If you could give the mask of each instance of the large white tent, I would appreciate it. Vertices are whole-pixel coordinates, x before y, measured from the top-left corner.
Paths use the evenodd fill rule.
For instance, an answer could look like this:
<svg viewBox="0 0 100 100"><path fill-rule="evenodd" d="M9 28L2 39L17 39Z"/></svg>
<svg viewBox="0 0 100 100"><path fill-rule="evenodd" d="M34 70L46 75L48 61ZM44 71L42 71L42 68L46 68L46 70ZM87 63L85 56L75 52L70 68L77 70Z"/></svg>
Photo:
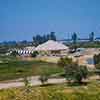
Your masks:
<svg viewBox="0 0 100 100"><path fill-rule="evenodd" d="M25 47L24 50L29 51L31 52L35 50L35 47L33 46L27 46L29 47Z"/></svg>
<svg viewBox="0 0 100 100"><path fill-rule="evenodd" d="M40 51L55 51L68 50L68 47L63 44L52 40L48 40L48 41L36 47L35 50Z"/></svg>

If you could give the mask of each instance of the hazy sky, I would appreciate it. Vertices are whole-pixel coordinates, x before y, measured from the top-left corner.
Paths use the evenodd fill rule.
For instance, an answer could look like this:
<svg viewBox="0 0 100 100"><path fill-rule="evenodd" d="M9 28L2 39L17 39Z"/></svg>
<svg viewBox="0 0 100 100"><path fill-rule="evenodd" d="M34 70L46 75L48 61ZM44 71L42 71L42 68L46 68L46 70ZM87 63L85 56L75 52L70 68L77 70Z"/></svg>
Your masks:
<svg viewBox="0 0 100 100"><path fill-rule="evenodd" d="M0 41L8 40L6 41L13 40L23 40L27 39L28 40L32 40L32 36L38 34L43 34L48 33L51 31L55 31L58 37L65 38L67 38L67 33L78 32L81 37L85 37L92 31L93 31L97 34L96 35L100 36L100 0L0 0Z"/></svg>

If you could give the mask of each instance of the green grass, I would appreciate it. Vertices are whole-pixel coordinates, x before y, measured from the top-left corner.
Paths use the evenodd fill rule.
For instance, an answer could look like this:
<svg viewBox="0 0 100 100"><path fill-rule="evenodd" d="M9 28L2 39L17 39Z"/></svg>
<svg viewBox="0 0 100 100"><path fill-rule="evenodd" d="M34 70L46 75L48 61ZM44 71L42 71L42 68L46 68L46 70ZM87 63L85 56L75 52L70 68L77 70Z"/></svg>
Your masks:
<svg viewBox="0 0 100 100"><path fill-rule="evenodd" d="M55 85L48 86L44 87L30 87L26 92L26 88L25 87L17 88L13 88L4 90L0 90L0 100L100 100L100 81L99 83L97 82L94 82L90 83L86 86L76 86L70 87L65 84Z"/></svg>
<svg viewBox="0 0 100 100"><path fill-rule="evenodd" d="M16 57L12 56L10 56L0 55L0 61L4 62L13 61L18 61L18 59Z"/></svg>
<svg viewBox="0 0 100 100"><path fill-rule="evenodd" d="M63 71L64 70L56 65L56 64L44 62L38 61L9 61L6 63L1 63L0 66L0 80L5 80L14 79L22 77L30 76L35 75L41 75L43 73L50 75L52 74L59 73Z"/></svg>
<svg viewBox="0 0 100 100"><path fill-rule="evenodd" d="M89 42L85 42L83 43L78 43L78 47L89 48L100 48L100 42L91 42L93 43Z"/></svg>

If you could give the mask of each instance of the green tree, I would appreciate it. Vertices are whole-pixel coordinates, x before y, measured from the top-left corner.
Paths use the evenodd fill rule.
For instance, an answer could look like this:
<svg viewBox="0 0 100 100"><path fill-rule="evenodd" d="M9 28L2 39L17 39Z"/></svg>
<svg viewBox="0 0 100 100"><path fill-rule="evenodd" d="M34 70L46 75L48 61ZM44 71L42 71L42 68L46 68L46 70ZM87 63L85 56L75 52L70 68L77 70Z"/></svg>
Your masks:
<svg viewBox="0 0 100 100"><path fill-rule="evenodd" d="M95 65L96 69L96 74L100 76L100 63L99 63Z"/></svg>
<svg viewBox="0 0 100 100"><path fill-rule="evenodd" d="M100 54L96 55L94 55L93 60L94 58L94 63L95 65L100 63Z"/></svg>
<svg viewBox="0 0 100 100"><path fill-rule="evenodd" d="M41 81L42 85L45 85L48 80L49 76L49 74L47 70L43 70L45 71L42 71L40 76L39 79Z"/></svg>
<svg viewBox="0 0 100 100"><path fill-rule="evenodd" d="M38 54L40 54L36 51L32 52L34 53L31 53L32 58L33 57L37 57Z"/></svg>
<svg viewBox="0 0 100 100"><path fill-rule="evenodd" d="M65 68L67 66L68 66L73 63L72 59L67 57L63 58L59 58L61 59L58 61L58 66Z"/></svg>
<svg viewBox="0 0 100 100"><path fill-rule="evenodd" d="M77 64L77 63L72 61L72 59L70 59L66 57L67 58L62 58L58 61L58 65L62 67L64 67L65 75L66 78L68 82L74 81L75 82L81 83L83 78L84 79L87 77L88 73L87 67L85 66L81 66Z"/></svg>
<svg viewBox="0 0 100 100"><path fill-rule="evenodd" d="M41 75L39 78L39 79L41 82L43 86L47 81L48 79L48 76L46 75Z"/></svg>
<svg viewBox="0 0 100 100"><path fill-rule="evenodd" d="M94 62L96 70L96 75L97 73L100 77L100 54L96 55L94 55Z"/></svg>
<svg viewBox="0 0 100 100"><path fill-rule="evenodd" d="M14 51L12 51L11 55L13 56L17 56L18 54L18 52Z"/></svg>
<svg viewBox="0 0 100 100"><path fill-rule="evenodd" d="M25 76L23 80L25 87L25 92L28 93L31 91L30 86L31 88L30 80L26 77Z"/></svg>

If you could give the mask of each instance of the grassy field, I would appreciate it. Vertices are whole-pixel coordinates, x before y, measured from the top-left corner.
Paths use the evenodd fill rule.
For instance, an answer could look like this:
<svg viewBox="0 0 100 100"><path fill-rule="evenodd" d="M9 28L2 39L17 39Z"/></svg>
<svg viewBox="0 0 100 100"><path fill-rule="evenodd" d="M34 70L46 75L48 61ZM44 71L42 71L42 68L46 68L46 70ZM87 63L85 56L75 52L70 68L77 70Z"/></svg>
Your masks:
<svg viewBox="0 0 100 100"><path fill-rule="evenodd" d="M30 87L29 90L25 90L27 89L25 87L17 88L8 89L4 90L0 90L0 100L100 100L100 82L94 82L90 83L86 86L68 86L65 84L58 85L54 85L42 87Z"/></svg>
<svg viewBox="0 0 100 100"><path fill-rule="evenodd" d="M100 42L82 42L81 44L81 42L77 44L79 46L77 47L88 48L100 48Z"/></svg>
<svg viewBox="0 0 100 100"><path fill-rule="evenodd" d="M38 61L25 61L11 60L7 61L9 60L5 61L4 63L0 63L0 80L5 80L14 79L22 77L30 76L35 75L42 75L40 74L45 73L49 75L52 74L58 73L63 71L63 69L58 67L56 64L44 62Z"/></svg>

